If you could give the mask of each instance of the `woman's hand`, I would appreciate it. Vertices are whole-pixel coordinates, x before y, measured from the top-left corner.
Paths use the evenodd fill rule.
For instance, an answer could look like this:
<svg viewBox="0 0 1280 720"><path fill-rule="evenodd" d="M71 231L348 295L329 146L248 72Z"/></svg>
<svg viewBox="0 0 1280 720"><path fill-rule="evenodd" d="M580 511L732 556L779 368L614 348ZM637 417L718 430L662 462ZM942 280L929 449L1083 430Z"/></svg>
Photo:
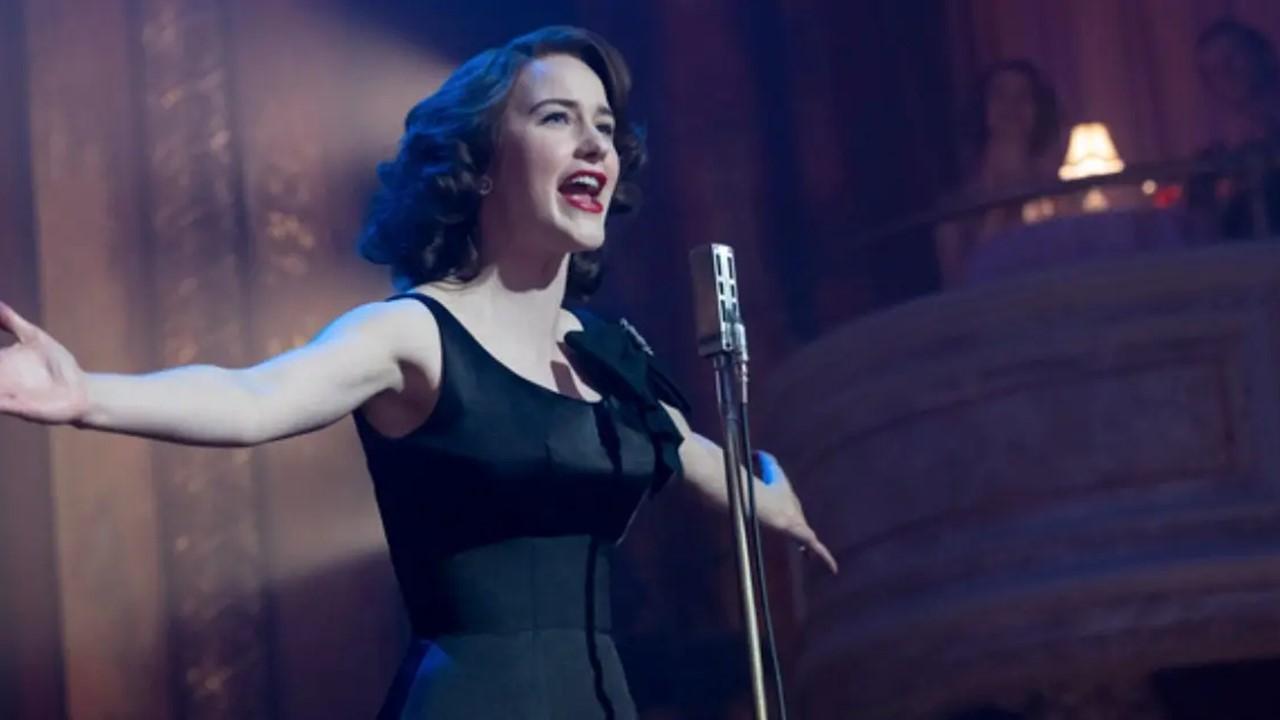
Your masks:
<svg viewBox="0 0 1280 720"><path fill-rule="evenodd" d="M761 474L766 482L756 484L757 504L762 521L797 542L802 552L811 553L823 562L833 574L838 573L838 564L830 551L818 538L806 520L801 503L784 471L774 458L766 453L756 453L761 466Z"/></svg>
<svg viewBox="0 0 1280 720"><path fill-rule="evenodd" d="M16 343L0 350L0 412L45 424L73 423L82 419L88 408L87 378L70 352L45 332L22 317L8 305L0 302L0 330L15 337Z"/></svg>
<svg viewBox="0 0 1280 720"><path fill-rule="evenodd" d="M767 453L757 451L754 458L760 462L759 473L762 480L755 480L756 472L751 472L756 501L756 511L761 524L788 537L797 542L802 552L811 553L819 559L834 573L838 573L838 564L829 550L818 538L806 520L801 504L786 475L773 457ZM684 477L709 503L722 508L728 507L729 503L723 450L715 443L693 431L680 411L668 405L664 406L684 439L679 450Z"/></svg>

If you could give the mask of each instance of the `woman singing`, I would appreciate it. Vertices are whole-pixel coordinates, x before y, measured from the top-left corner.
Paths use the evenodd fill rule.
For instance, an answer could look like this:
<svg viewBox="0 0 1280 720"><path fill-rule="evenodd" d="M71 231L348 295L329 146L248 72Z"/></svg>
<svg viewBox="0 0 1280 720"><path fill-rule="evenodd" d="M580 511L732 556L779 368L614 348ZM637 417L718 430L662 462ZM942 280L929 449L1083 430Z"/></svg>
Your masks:
<svg viewBox="0 0 1280 720"><path fill-rule="evenodd" d="M416 638L379 717L454 720L632 718L636 715L610 634L609 557L643 499L676 475L716 505L727 503L721 449L689 430L680 393L652 367L643 343L629 327L561 309L566 298L583 299L596 288L607 217L634 205L633 178L645 158L642 139L627 117L628 70L617 51L590 31L552 26L467 60L435 94L411 109L397 157L379 167L381 182L360 244L364 257L390 267L398 295L347 311L306 346L244 369L193 365L140 376L85 373L63 344L1 304L0 325L18 340L0 353L0 411L27 419L196 445L250 446L313 431L354 413L393 561ZM797 541L835 569L834 559L813 533L787 480L756 484L762 522Z"/></svg>

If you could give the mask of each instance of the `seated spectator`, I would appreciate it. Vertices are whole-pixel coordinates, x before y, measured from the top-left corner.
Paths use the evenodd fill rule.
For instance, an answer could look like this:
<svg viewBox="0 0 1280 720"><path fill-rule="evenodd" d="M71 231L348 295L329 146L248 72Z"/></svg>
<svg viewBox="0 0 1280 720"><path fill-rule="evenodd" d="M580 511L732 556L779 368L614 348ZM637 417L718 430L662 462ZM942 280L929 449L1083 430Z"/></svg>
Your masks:
<svg viewBox="0 0 1280 720"><path fill-rule="evenodd" d="M1061 154L1058 107L1055 92L1035 66L1026 60L1010 60L994 65L983 74L975 94L974 119L966 172L959 189L949 200L956 202L974 202L1016 192L1024 188L1054 181ZM976 216L942 224L936 231L935 244L943 286L953 286L961 281L966 258L992 233L1021 222L1021 210L1021 206L995 209Z"/></svg>

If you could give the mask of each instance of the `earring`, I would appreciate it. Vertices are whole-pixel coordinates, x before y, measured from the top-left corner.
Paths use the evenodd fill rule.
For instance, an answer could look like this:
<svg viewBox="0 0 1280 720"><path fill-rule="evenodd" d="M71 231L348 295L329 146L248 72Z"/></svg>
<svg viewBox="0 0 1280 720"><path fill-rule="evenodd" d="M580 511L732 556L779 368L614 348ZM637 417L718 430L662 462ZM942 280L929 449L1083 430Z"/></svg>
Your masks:
<svg viewBox="0 0 1280 720"><path fill-rule="evenodd" d="M482 196L486 196L492 192L493 188L493 182L487 175L481 177L478 190Z"/></svg>

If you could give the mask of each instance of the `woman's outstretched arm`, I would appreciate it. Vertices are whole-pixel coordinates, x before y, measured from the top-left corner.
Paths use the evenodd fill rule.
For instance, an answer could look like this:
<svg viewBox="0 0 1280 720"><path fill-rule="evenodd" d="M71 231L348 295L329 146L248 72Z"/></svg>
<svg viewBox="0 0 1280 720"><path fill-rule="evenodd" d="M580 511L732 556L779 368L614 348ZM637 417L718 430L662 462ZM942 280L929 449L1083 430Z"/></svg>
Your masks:
<svg viewBox="0 0 1280 720"><path fill-rule="evenodd" d="M751 475L755 490L757 513L762 524L789 537L822 560L833 573L838 572L838 563L807 522L801 504L785 474L777 467L770 484L764 484L758 476ZM692 431L683 415L675 408L663 405L685 438L679 449L684 478L710 504L720 507L728 507L728 487L725 479L724 452L718 444Z"/></svg>
<svg viewBox="0 0 1280 720"><path fill-rule="evenodd" d="M379 393L403 389L405 363L439 362L439 335L421 327L431 316L403 303L375 303L358 307L340 317L308 344L249 368L235 369L196 364L138 376L84 372L72 354L52 336L0 302L0 329L13 335L18 342L0 351L0 412L47 424L63 424L193 445L249 446L318 429L334 422Z"/></svg>

